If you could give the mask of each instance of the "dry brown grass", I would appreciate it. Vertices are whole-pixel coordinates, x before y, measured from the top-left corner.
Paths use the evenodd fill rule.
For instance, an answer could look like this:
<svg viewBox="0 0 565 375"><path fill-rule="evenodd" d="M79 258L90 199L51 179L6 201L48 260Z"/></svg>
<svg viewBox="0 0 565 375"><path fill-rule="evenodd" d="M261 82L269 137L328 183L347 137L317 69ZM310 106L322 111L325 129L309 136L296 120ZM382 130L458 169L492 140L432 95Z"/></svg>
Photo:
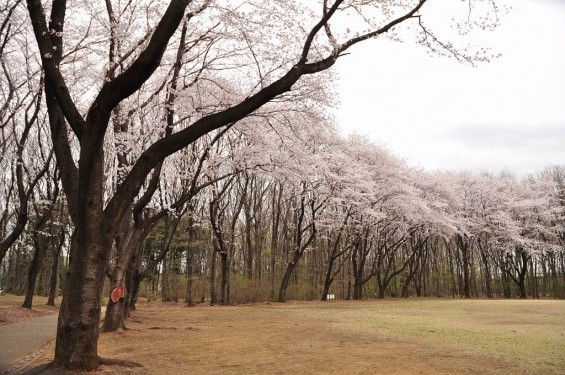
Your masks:
<svg viewBox="0 0 565 375"><path fill-rule="evenodd" d="M103 357L120 359L139 363L144 367L102 366L100 374L293 374L297 373L322 374L561 374L564 366L565 301L528 301L523 305L514 301L406 300L361 302L296 302L284 304L266 304L231 307L206 307L187 308L179 304L150 303L140 306L128 323L128 331L101 334L98 353ZM541 355L540 341L527 341L527 335L543 326L557 333L548 341L555 347L542 358L519 359L515 356ZM525 337L517 334L516 344L508 349L509 341L500 334L509 323L513 331L522 326ZM48 363L54 354L51 348L34 366ZM513 310L518 318L519 326L508 312ZM491 336L485 333L488 326L495 327ZM496 338L500 337L500 347L496 348ZM458 326L462 335L454 334ZM548 319L538 319L546 314Z"/></svg>
<svg viewBox="0 0 565 375"><path fill-rule="evenodd" d="M32 310L21 307L24 297L7 294L2 294L0 297L0 325L8 324L37 318L42 316L56 314L58 311L58 307L50 306L46 306L47 298L48 297L34 296Z"/></svg>

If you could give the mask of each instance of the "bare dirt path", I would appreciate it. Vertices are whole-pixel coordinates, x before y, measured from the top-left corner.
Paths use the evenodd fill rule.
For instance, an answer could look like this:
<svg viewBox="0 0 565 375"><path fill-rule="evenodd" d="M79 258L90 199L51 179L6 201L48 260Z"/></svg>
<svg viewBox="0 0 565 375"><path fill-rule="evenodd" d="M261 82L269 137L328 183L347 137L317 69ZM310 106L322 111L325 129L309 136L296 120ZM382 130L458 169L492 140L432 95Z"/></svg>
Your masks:
<svg viewBox="0 0 565 375"><path fill-rule="evenodd" d="M31 353L51 340L55 338L57 321L57 315L50 315L34 319L0 326L0 374L8 372L17 367L19 362L27 355Z"/></svg>

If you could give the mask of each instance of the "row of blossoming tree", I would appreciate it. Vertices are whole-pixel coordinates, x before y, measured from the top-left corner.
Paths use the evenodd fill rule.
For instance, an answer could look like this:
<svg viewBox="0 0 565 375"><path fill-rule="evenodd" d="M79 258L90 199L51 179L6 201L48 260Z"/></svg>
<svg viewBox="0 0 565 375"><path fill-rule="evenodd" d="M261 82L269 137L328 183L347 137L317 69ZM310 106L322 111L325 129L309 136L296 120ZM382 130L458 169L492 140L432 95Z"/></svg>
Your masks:
<svg viewBox="0 0 565 375"><path fill-rule="evenodd" d="M325 298L336 290L340 298L356 298L418 295L563 297L563 188L565 168L554 166L520 180L506 173L498 175L423 171L411 168L382 148L360 137L341 138L333 128L312 123L305 127L306 118L290 122L304 127L283 126L258 139L246 124L220 133L195 146L207 151L188 150L162 170L158 193L140 218L139 231L124 229L117 238L107 272L111 286L126 285L135 301L142 284L144 298L158 292L167 300L185 297L188 304L195 303L194 279L199 281L199 299L209 299L212 304L277 299L284 302L289 285L291 298ZM32 296L37 274L43 279L38 290L55 293L59 255L72 228L65 216L64 202L56 194L57 181L46 180L31 200L34 208L29 225L5 260L3 273L7 291ZM114 329L123 323L125 305L119 308L117 321L107 317L108 329ZM43 268L36 259L45 257ZM131 299L122 299L119 304L131 303ZM234 288L229 283L234 280L239 284ZM184 282L179 290L179 276ZM115 304L110 300L109 313Z"/></svg>
<svg viewBox="0 0 565 375"><path fill-rule="evenodd" d="M221 303L273 300L326 298L328 294L337 294L340 299L412 295L510 297L563 297L563 186L565 167L549 167L535 175L519 179L507 174L497 175L423 171L408 167L386 150L360 137L342 139L338 136L321 137L325 130L315 129L317 148L301 144L289 154L284 145L281 150L284 163L276 163L280 156L271 150L268 162L261 157L244 168L240 159L235 161L235 166L222 159L220 171L213 176L229 176L194 197L184 216L176 217L185 227L179 228L173 242L166 242L167 226L157 226L140 252L142 266L146 265L166 248L171 249L158 269L153 267L151 278L144 286L145 297L157 292L166 300L185 298L188 305L200 300ZM244 142L249 151L254 143ZM254 160L250 154L244 162Z"/></svg>
<svg viewBox="0 0 565 375"><path fill-rule="evenodd" d="M0 5L0 90L1 180L0 253L3 283L9 291L27 294L25 305L30 308L34 291L49 292L51 304L62 290L54 366L93 370L103 361L97 354L101 297L108 301L103 328L117 330L140 296L162 293L164 299L176 299L183 288L188 304L204 300L225 305L234 301L323 297L332 294L347 298L395 295L516 295L563 295L563 168L557 166L525 179L415 170L383 148L360 137L341 138L326 114L333 104L331 67L348 54L351 47L370 39L388 38L420 44L430 52L470 64L487 61L493 55L470 42L471 31L483 32L496 26L503 11L494 0L471 0L447 6L428 0L240 1L189 0L125 1L7 0Z"/></svg>

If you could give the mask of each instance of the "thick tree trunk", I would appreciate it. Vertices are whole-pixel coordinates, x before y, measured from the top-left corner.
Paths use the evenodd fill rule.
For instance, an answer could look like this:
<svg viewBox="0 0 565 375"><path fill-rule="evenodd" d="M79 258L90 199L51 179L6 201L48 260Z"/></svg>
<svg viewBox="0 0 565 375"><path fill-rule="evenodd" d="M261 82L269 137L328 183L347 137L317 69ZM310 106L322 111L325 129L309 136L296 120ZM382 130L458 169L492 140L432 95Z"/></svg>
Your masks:
<svg viewBox="0 0 565 375"><path fill-rule="evenodd" d="M78 369L90 371L98 368L100 363L97 351L102 292L107 264L119 218L107 219L104 213L104 155L101 144L88 138L92 134L83 134L81 156L79 162L80 169L76 215L74 220L76 229L71 241L69 270L59 314L54 363L55 367L62 367L69 370ZM91 123L88 129L92 131L103 124Z"/></svg>
<svg viewBox="0 0 565 375"><path fill-rule="evenodd" d="M90 225L85 224L83 228L78 227L71 251L72 257L59 315L56 342L54 366L67 369L96 370L99 366L99 359L97 351L97 345L99 334L99 325L101 310L100 301L108 253L111 243L101 239L101 233Z"/></svg>

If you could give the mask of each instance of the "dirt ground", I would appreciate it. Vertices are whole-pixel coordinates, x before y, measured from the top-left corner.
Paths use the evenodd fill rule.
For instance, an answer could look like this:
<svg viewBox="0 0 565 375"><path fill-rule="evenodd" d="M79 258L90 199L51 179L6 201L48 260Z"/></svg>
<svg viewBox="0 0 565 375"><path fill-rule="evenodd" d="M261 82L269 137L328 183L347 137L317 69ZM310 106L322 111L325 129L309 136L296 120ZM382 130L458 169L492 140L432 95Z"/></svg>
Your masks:
<svg viewBox="0 0 565 375"><path fill-rule="evenodd" d="M321 302L296 302L284 304L269 304L228 307L203 307L187 308L179 304L152 303L141 305L128 322L128 331L101 334L99 342L99 353L101 357L130 361L129 366L102 366L97 374L356 374L527 374L522 370L507 362L470 354L459 349L391 339L380 335L378 331L365 332L344 330L340 326L342 317L321 320L309 312ZM31 367L30 374L50 362L54 356L52 345ZM60 373L47 370L41 373Z"/></svg>
<svg viewBox="0 0 565 375"><path fill-rule="evenodd" d="M32 310L21 307L23 300L23 296L5 295L4 294L0 296L0 326L3 325L18 322L32 319L47 315L52 315L58 313L58 308L53 306L46 306L47 297L34 297L34 302Z"/></svg>

